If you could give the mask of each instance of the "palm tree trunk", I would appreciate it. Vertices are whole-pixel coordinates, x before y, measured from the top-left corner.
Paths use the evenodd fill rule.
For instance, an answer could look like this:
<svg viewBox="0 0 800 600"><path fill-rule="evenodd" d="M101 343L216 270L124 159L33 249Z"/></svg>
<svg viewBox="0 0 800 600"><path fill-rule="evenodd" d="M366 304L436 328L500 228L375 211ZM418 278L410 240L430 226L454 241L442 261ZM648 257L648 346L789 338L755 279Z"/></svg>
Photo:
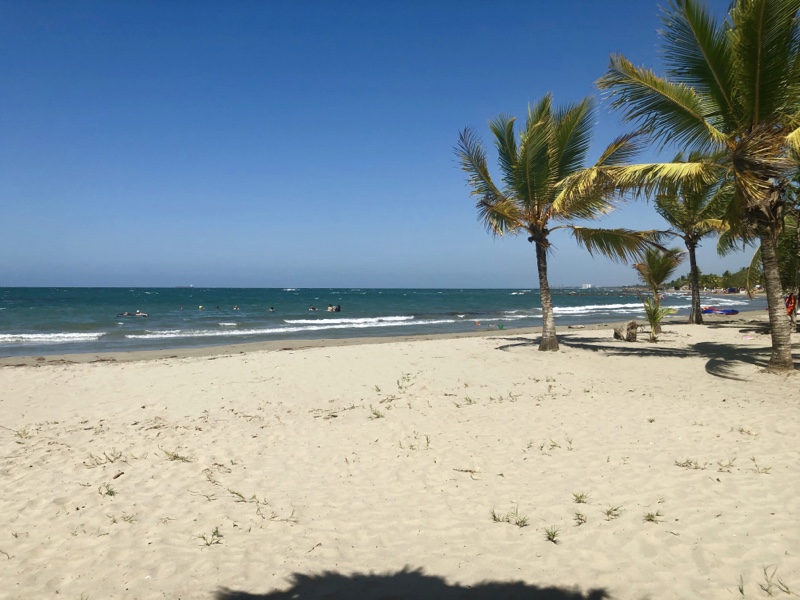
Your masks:
<svg viewBox="0 0 800 600"><path fill-rule="evenodd" d="M768 305L772 347L771 357L767 369L774 371L784 371L793 369L790 322L786 315L783 299L782 288L776 250L776 236L769 232L765 232L760 235L762 263L764 274Z"/></svg>
<svg viewBox="0 0 800 600"><path fill-rule="evenodd" d="M555 327L553 307L547 275L547 264L546 245L538 241L534 241L536 249L538 275L539 277L540 297L543 316L543 325L541 341L539 347L539 351L558 351L559 347Z"/></svg>
<svg viewBox="0 0 800 600"><path fill-rule="evenodd" d="M696 243L686 241L686 246L688 251L690 263L691 308L688 323L702 325L703 324L702 309L700 303L699 278L699 271L697 266L696 253Z"/></svg>

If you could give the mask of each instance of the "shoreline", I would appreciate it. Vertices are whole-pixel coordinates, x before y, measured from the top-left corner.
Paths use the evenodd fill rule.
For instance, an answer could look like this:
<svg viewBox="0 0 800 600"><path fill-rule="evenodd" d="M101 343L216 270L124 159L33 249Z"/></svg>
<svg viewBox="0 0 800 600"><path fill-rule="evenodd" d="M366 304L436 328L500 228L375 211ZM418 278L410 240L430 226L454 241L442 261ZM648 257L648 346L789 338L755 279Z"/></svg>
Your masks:
<svg viewBox="0 0 800 600"><path fill-rule="evenodd" d="M467 332L338 338L324 338L260 341L234 344L141 350L13 356L0 356L0 368L111 362L133 362L172 359L201 358L258 352L276 352L280 351L393 343L483 337L531 336L541 334L541 326L504 329L479 329ZM739 321L744 324L754 321L762 322L768 325L768 319L763 311L743 311L736 315L729 316L712 314L704 315L704 323L701 327L714 323L731 323ZM621 320L555 327L558 335L578 330L596 331L606 329L610 331L622 324L635 320L648 327L646 321L634 319ZM662 320L662 325L671 326L689 325L684 317L669 317Z"/></svg>

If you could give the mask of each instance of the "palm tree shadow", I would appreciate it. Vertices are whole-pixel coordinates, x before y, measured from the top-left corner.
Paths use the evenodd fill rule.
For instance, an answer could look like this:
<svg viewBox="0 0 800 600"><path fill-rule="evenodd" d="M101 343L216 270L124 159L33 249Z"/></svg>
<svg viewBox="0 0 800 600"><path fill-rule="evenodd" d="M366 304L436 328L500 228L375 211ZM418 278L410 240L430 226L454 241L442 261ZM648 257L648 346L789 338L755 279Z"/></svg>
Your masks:
<svg viewBox="0 0 800 600"><path fill-rule="evenodd" d="M645 346L638 343L613 342L606 336L569 336L559 336L559 343L565 346L603 353L613 356L653 356L683 358L700 357L707 359L705 369L710 375L730 380L741 381L746 379L738 375L737 370L744 364L764 368L768 367L770 352L769 348L738 345L713 342L699 342L684 348L673 348L665 346L651 345ZM709 325L708 328L739 328L739 334L769 334L769 327L761 323L750 323L746 328L740 328L742 323L721 323ZM508 351L513 348L535 345L538 341L534 339L521 337L506 339L512 343L497 347L498 350ZM800 364L800 352L795 351L794 355L796 364Z"/></svg>
<svg viewBox="0 0 800 600"><path fill-rule="evenodd" d="M365 600L498 600L603 600L611 596L603 589L591 589L585 594L578 590L558 587L543 587L522 582L485 582L472 586L450 585L441 577L423 574L422 569L412 570L406 567L397 573L377 574L354 573L350 575L327 571L317 575L311 575L296 573L292 575L291 587L287 590L257 594L225 588L218 590L215 595L215 600L348 600L352 599Z"/></svg>

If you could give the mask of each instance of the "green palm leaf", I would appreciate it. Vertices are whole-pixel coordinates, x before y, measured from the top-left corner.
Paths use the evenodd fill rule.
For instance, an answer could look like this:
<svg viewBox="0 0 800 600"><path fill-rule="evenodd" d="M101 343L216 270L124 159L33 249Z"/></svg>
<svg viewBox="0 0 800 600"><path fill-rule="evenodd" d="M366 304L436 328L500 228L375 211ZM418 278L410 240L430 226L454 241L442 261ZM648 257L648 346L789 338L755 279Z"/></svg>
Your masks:
<svg viewBox="0 0 800 600"><path fill-rule="evenodd" d="M608 91L613 107L621 110L626 119L637 123L645 129L649 130L654 141L664 144L668 141L687 146L705 153L715 150L727 143L726 136L705 118L713 108L705 105L701 96L685 84L670 82L647 69L636 67L621 55L611 56L608 71L597 82L598 87Z"/></svg>
<svg viewBox="0 0 800 600"><path fill-rule="evenodd" d="M571 233L580 246L584 247L591 255L599 254L617 262L626 262L639 258L645 251L649 247L657 246L663 234L655 230L643 231L636 231L622 228L610 229L602 229L577 226L570 226Z"/></svg>
<svg viewBox="0 0 800 600"><path fill-rule="evenodd" d="M737 121L739 113L735 105L736 101L731 92L735 74L735 67L730 47L730 41L723 26L718 27L702 5L678 0L671 0L667 11L662 15L663 33L665 44L664 56L668 74L671 80L690 86L710 101L704 117L721 130L728 131L742 124Z"/></svg>
<svg viewBox="0 0 800 600"><path fill-rule="evenodd" d="M800 43L798 39L797 14L800 9L800 0L740 0L730 9L731 21L736 24L729 32L733 47L733 54L738 60L737 70L739 99L746 113L753 116L752 125L756 126L763 122L770 121L778 114L796 110L796 89L798 74L795 67Z"/></svg>
<svg viewBox="0 0 800 600"><path fill-rule="evenodd" d="M583 168L590 144L594 113L592 99L586 98L580 104L569 106L565 109L557 111L555 117L555 138L553 146L554 162L552 166L556 181Z"/></svg>

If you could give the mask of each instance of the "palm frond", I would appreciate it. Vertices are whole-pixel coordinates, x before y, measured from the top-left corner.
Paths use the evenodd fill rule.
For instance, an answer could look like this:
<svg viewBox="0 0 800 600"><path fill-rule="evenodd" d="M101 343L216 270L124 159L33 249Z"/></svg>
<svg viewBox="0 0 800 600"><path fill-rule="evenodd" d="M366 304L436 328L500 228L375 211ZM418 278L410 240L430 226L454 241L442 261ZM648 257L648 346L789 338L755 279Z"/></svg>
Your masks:
<svg viewBox="0 0 800 600"><path fill-rule="evenodd" d="M797 76L790 71L796 63L799 43L797 14L800 9L800 0L749 0L737 2L730 11L731 28L729 34L733 48L733 55L737 57L737 92L746 114L753 116L751 124L755 126L774 119L776 115L796 108L795 83L787 74Z"/></svg>
<svg viewBox="0 0 800 600"><path fill-rule="evenodd" d="M607 72L597 82L598 87L608 92L614 108L619 109L627 120L637 123L651 132L651 138L663 144L672 143L689 147L704 152L710 152L727 144L727 137L706 119L714 107L705 106L702 97L686 84L670 82L646 68L636 67L621 55L612 55Z"/></svg>
<svg viewBox="0 0 800 600"><path fill-rule="evenodd" d="M493 182L486 163L486 155L481 143L474 131L468 128L460 132L455 152L459 160L462 170L468 174L468 183L472 188L471 195L476 196L489 203L493 203L503 198L503 194L498 190Z"/></svg>
<svg viewBox="0 0 800 600"><path fill-rule="evenodd" d="M526 212L534 219L540 218L550 200L551 176L551 166L549 157L553 136L553 121L549 98L545 98L549 102L540 102L538 106L539 110L529 115L525 129L522 134L519 149L519 156L514 171L514 192L524 207Z"/></svg>
<svg viewBox="0 0 800 600"><path fill-rule="evenodd" d="M792 155L793 161L797 164L798 160L800 157L800 127L797 127L788 134L785 139L787 145Z"/></svg>
<svg viewBox="0 0 800 600"><path fill-rule="evenodd" d="M520 228L518 209L512 200L506 198L496 187L487 168L485 152L474 131L466 129L460 133L458 142L455 151L462 168L468 175L468 185L472 188L471 195L478 197L477 205L479 218L493 235L502 235L509 232L514 232Z"/></svg>
<svg viewBox="0 0 800 600"><path fill-rule="evenodd" d="M728 228L724 231L721 234L717 241L717 253L721 256L725 256L732 253L741 251L746 247L748 243L752 243L752 240L750 241L743 239Z"/></svg>
<svg viewBox="0 0 800 600"><path fill-rule="evenodd" d="M641 256L641 262L634 264L633 266L642 282L649 286L655 292L674 272L686 257L686 253L678 249L672 249L662 250L650 247L645 249Z"/></svg>
<svg viewBox="0 0 800 600"><path fill-rule="evenodd" d="M581 103L567 107L556 112L555 119L553 153L553 163L550 171L557 181L565 176L578 170L584 166L586 156L590 146L594 114L592 98L587 97Z"/></svg>
<svg viewBox="0 0 800 600"><path fill-rule="evenodd" d="M641 131L636 131L621 135L614 139L605 149L595 164L596 167L611 166L619 166L627 164L641 151L644 145L644 137L647 132Z"/></svg>
<svg viewBox="0 0 800 600"><path fill-rule="evenodd" d="M658 246L663 234L655 230L643 231L636 231L622 228L612 229L601 229L576 226L570 226L571 233L580 246L584 247L591 255L599 254L617 262L627 262L639 258L647 247Z"/></svg>
<svg viewBox="0 0 800 600"><path fill-rule="evenodd" d="M496 236L502 236L508 234L516 235L525 228L522 215L517 204L513 200L503 199L491 203L481 200L475 205L477 206L479 219L485 226L488 232Z"/></svg>
<svg viewBox="0 0 800 600"><path fill-rule="evenodd" d="M673 81L687 85L698 91L701 96L713 104L715 108L707 107L705 117L718 128L729 130L741 125L735 99L732 94L735 72L735 64L725 28L716 24L703 5L697 2L682 0L670 0L668 9L662 13L664 53L668 77Z"/></svg>
<svg viewBox="0 0 800 600"><path fill-rule="evenodd" d="M495 144L498 154L498 160L502 174L502 178L506 186L513 186L514 182L514 167L517 161L517 147L515 135L515 118L507 115L500 115L490 122L489 127L495 137Z"/></svg>
<svg viewBox="0 0 800 600"><path fill-rule="evenodd" d="M727 168L721 164L709 162L679 162L677 163L649 163L616 168L609 173L620 191L632 191L639 196L647 196L653 194L674 193L677 189L705 184L712 184L727 172Z"/></svg>
<svg viewBox="0 0 800 600"><path fill-rule="evenodd" d="M763 270L760 245L756 251L755 251L747 268L746 287L748 294L752 297L751 293L755 286L756 285L763 281Z"/></svg>
<svg viewBox="0 0 800 600"><path fill-rule="evenodd" d="M644 297L642 300L646 318L650 327L650 342L656 342L661 323L664 317L672 314L676 314L677 310L673 308L663 306L653 298Z"/></svg>

